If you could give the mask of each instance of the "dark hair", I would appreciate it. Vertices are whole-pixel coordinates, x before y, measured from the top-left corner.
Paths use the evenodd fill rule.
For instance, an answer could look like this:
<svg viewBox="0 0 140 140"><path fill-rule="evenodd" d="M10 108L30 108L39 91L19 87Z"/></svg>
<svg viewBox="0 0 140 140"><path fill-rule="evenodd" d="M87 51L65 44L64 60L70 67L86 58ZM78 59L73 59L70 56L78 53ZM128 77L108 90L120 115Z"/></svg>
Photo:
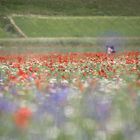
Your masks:
<svg viewBox="0 0 140 140"><path fill-rule="evenodd" d="M114 46L110 46L111 49L114 50Z"/></svg>
<svg viewBox="0 0 140 140"><path fill-rule="evenodd" d="M116 52L114 46L111 46L109 47L113 50L110 52L115 53Z"/></svg>
<svg viewBox="0 0 140 140"><path fill-rule="evenodd" d="M116 52L114 46L113 45L111 46L107 45L106 47L106 51L107 53L107 49L110 48L112 50L111 53L115 53Z"/></svg>

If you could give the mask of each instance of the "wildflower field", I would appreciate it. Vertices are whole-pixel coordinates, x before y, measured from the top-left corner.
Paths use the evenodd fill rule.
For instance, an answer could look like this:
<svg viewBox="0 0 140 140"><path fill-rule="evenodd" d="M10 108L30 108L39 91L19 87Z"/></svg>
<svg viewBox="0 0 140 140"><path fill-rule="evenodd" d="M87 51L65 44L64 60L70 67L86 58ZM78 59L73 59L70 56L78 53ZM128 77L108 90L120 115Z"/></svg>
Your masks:
<svg viewBox="0 0 140 140"><path fill-rule="evenodd" d="M140 0L0 0L0 140L140 140L140 47Z"/></svg>
<svg viewBox="0 0 140 140"><path fill-rule="evenodd" d="M0 140L139 140L140 134L140 121L139 117L140 113L140 52L134 51L129 52L122 52L111 55L108 55L103 52L75 52L63 53L53 52L42 54L35 53L17 54L6 55L1 52L0 55L0 131Z"/></svg>

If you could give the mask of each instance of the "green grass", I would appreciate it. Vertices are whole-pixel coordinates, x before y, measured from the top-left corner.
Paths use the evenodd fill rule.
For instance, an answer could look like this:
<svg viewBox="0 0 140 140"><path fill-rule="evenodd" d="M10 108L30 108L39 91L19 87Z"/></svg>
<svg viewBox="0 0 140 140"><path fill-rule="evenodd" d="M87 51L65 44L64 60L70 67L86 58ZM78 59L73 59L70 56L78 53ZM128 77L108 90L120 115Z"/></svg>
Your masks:
<svg viewBox="0 0 140 140"><path fill-rule="evenodd" d="M0 13L3 14L20 13L31 14L29 13L36 14L56 15L101 15L114 15L139 16L140 14L140 7L139 9L140 1L138 0L24 0L26 1L20 0L1 0L0 3Z"/></svg>
<svg viewBox="0 0 140 140"><path fill-rule="evenodd" d="M0 38L4 38L10 36L8 34L4 29L3 23L3 19L0 15Z"/></svg>
<svg viewBox="0 0 140 140"><path fill-rule="evenodd" d="M10 35L6 32L0 27L0 38L10 37L8 36Z"/></svg>
<svg viewBox="0 0 140 140"><path fill-rule="evenodd" d="M6 37L11 38L21 37L19 33L17 32L15 28L11 23L8 17L6 16L1 16L0 14L0 38L8 38Z"/></svg>
<svg viewBox="0 0 140 140"><path fill-rule="evenodd" d="M103 40L98 40L98 38L82 39L83 38L75 39L65 39L53 38L55 39L50 38L46 38L42 40L41 38L35 38L29 39L31 38L27 38L25 39L0 39L0 42L1 46L0 51L7 53L25 53L29 52L36 53L57 52L97 52L104 51L106 50L105 45L105 41ZM136 51L140 51L140 41L139 39L121 40L115 45L117 52L121 51L132 51L130 50Z"/></svg>
<svg viewBox="0 0 140 140"><path fill-rule="evenodd" d="M119 36L133 37L135 36L140 37L140 17L83 17L79 18L73 17L53 17L39 18L35 17L19 16L20 17L16 16L12 18L14 19L16 23L27 36L32 37L89 37L108 36L116 35Z"/></svg>

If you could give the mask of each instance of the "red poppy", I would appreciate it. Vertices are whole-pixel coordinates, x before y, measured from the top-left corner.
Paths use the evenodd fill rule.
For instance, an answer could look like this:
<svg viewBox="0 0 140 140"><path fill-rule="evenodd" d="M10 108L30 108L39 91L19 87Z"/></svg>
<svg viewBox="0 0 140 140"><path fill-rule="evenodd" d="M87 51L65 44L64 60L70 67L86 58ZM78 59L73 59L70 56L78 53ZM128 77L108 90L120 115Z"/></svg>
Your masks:
<svg viewBox="0 0 140 140"><path fill-rule="evenodd" d="M28 108L27 107L23 107L19 109L15 114L15 123L17 126L18 127L23 128L27 128L29 121L32 115L32 111Z"/></svg>

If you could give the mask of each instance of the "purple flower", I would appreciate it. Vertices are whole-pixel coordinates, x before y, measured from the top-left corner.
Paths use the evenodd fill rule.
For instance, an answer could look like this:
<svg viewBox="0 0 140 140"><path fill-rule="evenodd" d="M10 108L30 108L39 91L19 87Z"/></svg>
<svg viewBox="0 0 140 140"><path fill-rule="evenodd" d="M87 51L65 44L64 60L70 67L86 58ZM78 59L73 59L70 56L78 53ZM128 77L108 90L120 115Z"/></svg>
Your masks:
<svg viewBox="0 0 140 140"><path fill-rule="evenodd" d="M2 91L3 93L4 89L4 85L0 85L0 91Z"/></svg>
<svg viewBox="0 0 140 140"><path fill-rule="evenodd" d="M59 127L63 126L63 125L66 120L66 118L64 112L64 106L67 101L67 96L69 92L68 88L59 88L55 91L57 92L50 93L48 98L45 98L45 99L41 105L39 105L39 107L36 113L36 115L40 118L44 116L44 114L50 114L52 117L55 125Z"/></svg>
<svg viewBox="0 0 140 140"><path fill-rule="evenodd" d="M93 93L89 93L85 95L84 98L83 103L84 107L83 105L84 116L95 120L98 125L99 123L100 128L105 130L106 129L106 125L107 121L109 118L111 114L111 100L106 97L105 99L104 95L98 96L91 94Z"/></svg>
<svg viewBox="0 0 140 140"><path fill-rule="evenodd" d="M13 95L17 95L17 91L18 93L16 86L17 85L12 84L10 85L9 86L9 93L11 93Z"/></svg>
<svg viewBox="0 0 140 140"><path fill-rule="evenodd" d="M15 111L16 107L16 105L10 101L4 98L0 98L0 112L9 113L13 113Z"/></svg>
<svg viewBox="0 0 140 140"><path fill-rule="evenodd" d="M97 119L101 121L106 121L107 119L107 117L108 119L110 115L111 103L109 100L105 100L99 99L96 104L96 109Z"/></svg>

